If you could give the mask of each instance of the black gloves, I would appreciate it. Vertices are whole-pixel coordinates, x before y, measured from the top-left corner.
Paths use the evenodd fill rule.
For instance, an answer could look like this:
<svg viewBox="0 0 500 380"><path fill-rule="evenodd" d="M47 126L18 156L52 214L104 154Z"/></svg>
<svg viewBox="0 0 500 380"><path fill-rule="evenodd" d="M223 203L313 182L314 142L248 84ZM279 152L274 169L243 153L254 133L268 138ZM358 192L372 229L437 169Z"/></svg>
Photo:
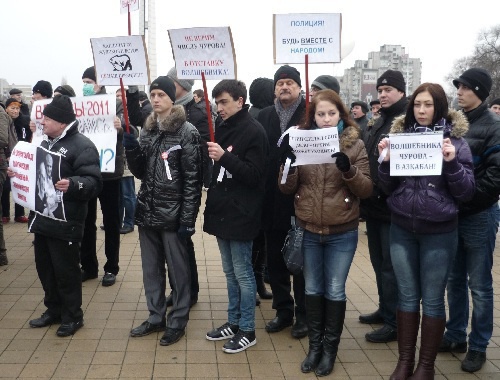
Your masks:
<svg viewBox="0 0 500 380"><path fill-rule="evenodd" d="M288 158L292 159L291 160L291 164L295 163L296 157L293 152L293 149L289 146L288 145L282 154L280 160L284 166L287 159Z"/></svg>
<svg viewBox="0 0 500 380"><path fill-rule="evenodd" d="M136 148L140 146L138 141L136 137L131 133L126 133L128 132L124 131L123 136L123 145L126 150L131 150Z"/></svg>
<svg viewBox="0 0 500 380"><path fill-rule="evenodd" d="M337 167L341 172L345 173L349 172L351 166L349 158L345 153L341 152L337 152L331 155L332 158L336 158L336 165Z"/></svg>
<svg viewBox="0 0 500 380"><path fill-rule="evenodd" d="M178 232L177 232L180 238L185 240L186 239L192 236L195 232L195 227L190 227L183 225L182 224L179 228Z"/></svg>

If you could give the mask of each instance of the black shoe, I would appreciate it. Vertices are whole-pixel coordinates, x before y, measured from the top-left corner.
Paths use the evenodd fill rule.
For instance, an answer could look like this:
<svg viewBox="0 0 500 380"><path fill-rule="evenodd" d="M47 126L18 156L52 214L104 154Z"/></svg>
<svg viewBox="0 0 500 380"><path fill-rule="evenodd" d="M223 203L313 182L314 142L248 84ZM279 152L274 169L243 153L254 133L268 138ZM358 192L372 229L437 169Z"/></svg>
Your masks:
<svg viewBox="0 0 500 380"><path fill-rule="evenodd" d="M447 338L443 337L440 345L438 349L438 352L448 352L463 353L467 352L467 342L452 342L447 339Z"/></svg>
<svg viewBox="0 0 500 380"><path fill-rule="evenodd" d="M469 350L461 365L461 370L471 373L475 372L481 369L486 360L486 353L472 350Z"/></svg>
<svg viewBox="0 0 500 380"><path fill-rule="evenodd" d="M385 343L398 340L397 339L397 330L395 330L391 327L387 325L385 325L380 328L371 332L366 334L365 337L367 341L375 343Z"/></svg>
<svg viewBox="0 0 500 380"><path fill-rule="evenodd" d="M166 301L166 306L168 307L172 307L173 305L173 300L172 293L171 293L167 296Z"/></svg>
<svg viewBox="0 0 500 380"><path fill-rule="evenodd" d="M8 260L6 252L1 252L0 255L0 266L8 265Z"/></svg>
<svg viewBox="0 0 500 380"><path fill-rule="evenodd" d="M130 233L134 231L134 227L122 227L120 230L120 234L126 234Z"/></svg>
<svg viewBox="0 0 500 380"><path fill-rule="evenodd" d="M148 335L153 333L156 332L164 331L165 329L165 322L163 322L159 324L153 324L147 321L145 321L139 326L131 330L130 335L132 337L140 337Z"/></svg>
<svg viewBox="0 0 500 380"><path fill-rule="evenodd" d="M308 333L308 328L306 323L305 320L301 319L296 319L296 321L291 330L291 335L293 338L300 339L306 337Z"/></svg>
<svg viewBox="0 0 500 380"><path fill-rule="evenodd" d="M61 324L56 333L58 337L65 337L70 336L75 334L77 330L79 330L84 324L83 319L80 320L75 322L63 323Z"/></svg>
<svg viewBox="0 0 500 380"><path fill-rule="evenodd" d="M223 351L227 353L237 353L243 351L252 346L256 344L255 331L251 331L247 332L239 330L232 339L223 345Z"/></svg>
<svg viewBox="0 0 500 380"><path fill-rule="evenodd" d="M171 345L179 341L185 334L185 329L178 329L167 327L159 343L160 345L165 346Z"/></svg>
<svg viewBox="0 0 500 380"><path fill-rule="evenodd" d="M255 307L260 306L261 302L259 298L257 297L256 296L256 301L255 306L257 306Z"/></svg>
<svg viewBox="0 0 500 380"><path fill-rule="evenodd" d="M363 314L359 316L359 322L365 324L383 324L384 322L380 309L377 309L375 312L367 314Z"/></svg>
<svg viewBox="0 0 500 380"><path fill-rule="evenodd" d="M226 322L226 323L219 327L214 329L206 334L206 339L212 341L226 340L231 338L235 336L235 335L239 330L239 326L237 325L232 325L228 322Z"/></svg>
<svg viewBox="0 0 500 380"><path fill-rule="evenodd" d="M84 282L88 280L95 279L99 276L96 274L90 274L87 272L83 270L81 272L82 282Z"/></svg>
<svg viewBox="0 0 500 380"><path fill-rule="evenodd" d="M285 319L278 316L266 324L265 329L268 333L273 333L278 332L286 328L287 327L292 326L293 322L293 319Z"/></svg>
<svg viewBox="0 0 500 380"><path fill-rule="evenodd" d="M35 319L29 321L29 325L34 328L39 328L48 326L56 323L60 323L61 321L60 317L54 317L47 313L49 312L44 312L39 318Z"/></svg>
<svg viewBox="0 0 500 380"><path fill-rule="evenodd" d="M106 272L102 280L102 286L104 286L106 287L114 285L116 281L116 275L108 272Z"/></svg>

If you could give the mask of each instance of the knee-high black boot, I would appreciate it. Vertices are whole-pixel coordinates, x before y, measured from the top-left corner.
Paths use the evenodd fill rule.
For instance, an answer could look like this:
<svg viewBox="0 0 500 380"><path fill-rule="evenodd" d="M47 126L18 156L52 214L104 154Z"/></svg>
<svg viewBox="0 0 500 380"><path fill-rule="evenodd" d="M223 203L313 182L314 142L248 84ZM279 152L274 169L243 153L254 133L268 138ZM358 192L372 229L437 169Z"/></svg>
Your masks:
<svg viewBox="0 0 500 380"><path fill-rule="evenodd" d="M272 299L272 294L266 288L264 281L264 273L265 269L266 257L265 237L262 231L261 231L258 236L253 242L252 255L252 259L254 275L256 283L257 291L258 295L263 299Z"/></svg>
<svg viewBox="0 0 500 380"><path fill-rule="evenodd" d="M345 317L346 301L331 301L325 298L325 331L323 341L323 351L321 359L315 371L317 376L327 376L332 372L335 362L341 335L343 330L343 325Z"/></svg>
<svg viewBox="0 0 500 380"><path fill-rule="evenodd" d="M323 350L322 344L324 329L325 329L324 322L325 313L324 304L324 297L322 296L305 295L306 319L308 328L309 350L308 354L301 364L301 371L304 373L308 373L315 370L321 358Z"/></svg>

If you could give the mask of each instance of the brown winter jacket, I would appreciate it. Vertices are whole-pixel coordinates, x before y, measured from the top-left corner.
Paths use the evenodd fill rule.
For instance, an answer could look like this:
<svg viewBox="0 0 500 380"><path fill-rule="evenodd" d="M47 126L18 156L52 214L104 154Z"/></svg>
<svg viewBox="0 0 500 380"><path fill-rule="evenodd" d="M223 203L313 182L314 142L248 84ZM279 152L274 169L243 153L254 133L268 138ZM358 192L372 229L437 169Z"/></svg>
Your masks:
<svg viewBox="0 0 500 380"><path fill-rule="evenodd" d="M346 232L357 228L359 217L359 199L369 197L372 191L372 184L367 155L364 144L360 137L360 131L357 127L349 126L342 132L340 139L340 150L348 156L353 167L353 175L349 178L339 171L335 163L297 166L293 173L289 173L285 184L281 184L283 167L281 167L279 178L279 189L286 194L295 194L294 206L298 225L313 233L322 234L334 234Z"/></svg>

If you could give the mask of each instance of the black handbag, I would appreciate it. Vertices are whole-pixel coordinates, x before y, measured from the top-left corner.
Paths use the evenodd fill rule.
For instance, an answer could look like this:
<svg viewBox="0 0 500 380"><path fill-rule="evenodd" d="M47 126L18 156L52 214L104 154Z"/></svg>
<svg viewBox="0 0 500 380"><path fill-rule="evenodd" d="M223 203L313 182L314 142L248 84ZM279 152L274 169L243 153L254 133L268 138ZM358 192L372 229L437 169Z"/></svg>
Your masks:
<svg viewBox="0 0 500 380"><path fill-rule="evenodd" d="M288 232L283 246L281 252L282 252L287 269L294 275L301 274L303 270L303 264L304 260L303 251L303 242L304 230L301 226L296 225L294 216L292 218L292 228Z"/></svg>

